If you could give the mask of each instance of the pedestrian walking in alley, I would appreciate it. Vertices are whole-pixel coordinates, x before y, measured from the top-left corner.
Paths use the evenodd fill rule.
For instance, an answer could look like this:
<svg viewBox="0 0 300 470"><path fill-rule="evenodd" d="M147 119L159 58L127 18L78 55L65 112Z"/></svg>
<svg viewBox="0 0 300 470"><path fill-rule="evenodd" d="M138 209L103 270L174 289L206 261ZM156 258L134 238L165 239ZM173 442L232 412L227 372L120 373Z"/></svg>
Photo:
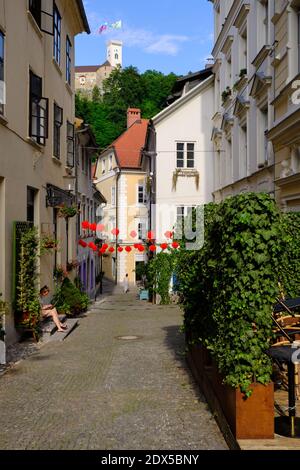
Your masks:
<svg viewBox="0 0 300 470"><path fill-rule="evenodd" d="M43 317L47 317L51 316L54 322L57 327L59 332L64 332L67 328L67 326L63 325L60 321L58 315L58 313L56 309L53 305L48 303L48 298L47 298L50 292L48 286L44 286L40 291L40 302L42 315Z"/></svg>
<svg viewBox="0 0 300 470"><path fill-rule="evenodd" d="M124 284L124 292L125 294L129 292L129 282L128 273L127 273L124 279L123 286Z"/></svg>

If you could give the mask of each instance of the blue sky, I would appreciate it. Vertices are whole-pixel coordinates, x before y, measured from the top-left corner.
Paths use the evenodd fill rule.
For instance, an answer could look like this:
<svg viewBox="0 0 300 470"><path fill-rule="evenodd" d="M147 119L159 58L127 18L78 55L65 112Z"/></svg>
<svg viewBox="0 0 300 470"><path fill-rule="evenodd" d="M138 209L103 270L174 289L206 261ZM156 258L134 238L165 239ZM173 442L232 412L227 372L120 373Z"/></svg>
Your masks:
<svg viewBox="0 0 300 470"><path fill-rule="evenodd" d="M184 75L191 71L197 71L204 67L206 58L210 56L213 44L213 23L212 4L206 0L116 0L112 1L96 0L84 0L86 10L92 33L89 35L83 34L77 37L76 44L76 65L97 65L103 63L106 59L106 41L110 39L120 39L124 42L123 59L123 67L134 65L142 72L148 69L155 69L165 73L173 72L179 75ZM100 25L106 21L112 23L122 19L123 25L122 30L114 30L108 33L97 34Z"/></svg>

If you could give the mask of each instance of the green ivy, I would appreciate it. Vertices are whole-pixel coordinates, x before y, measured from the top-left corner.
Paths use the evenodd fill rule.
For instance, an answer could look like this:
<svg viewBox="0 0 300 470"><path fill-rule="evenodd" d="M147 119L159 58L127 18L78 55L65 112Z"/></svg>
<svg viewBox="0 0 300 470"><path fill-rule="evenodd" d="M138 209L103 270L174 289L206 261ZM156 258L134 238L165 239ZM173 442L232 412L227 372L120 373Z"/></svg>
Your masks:
<svg viewBox="0 0 300 470"><path fill-rule="evenodd" d="M161 304L166 305L171 303L170 294L170 283L171 277L176 265L176 252L160 252L153 258L149 262L147 268L147 279L150 286L152 286L153 291L159 294L161 298Z"/></svg>
<svg viewBox="0 0 300 470"><path fill-rule="evenodd" d="M184 325L189 337L206 345L215 359L226 383L234 387L239 387L247 396L251 395L251 382L266 384L271 380L271 361L265 353L272 337L272 307L279 293L278 281L283 279L288 295L299 295L299 265L300 260L299 243L299 218L296 225L291 224L289 216L284 216L280 214L273 199L267 194L248 193L229 198L219 204L208 204L205 208L205 241L202 249L194 252L182 250L179 256L177 271L181 303L185 313Z"/></svg>
<svg viewBox="0 0 300 470"><path fill-rule="evenodd" d="M16 306L17 315L16 317L17 326L33 328L37 333L40 316L40 306L38 292L36 288L37 274L37 263L39 247L39 241L37 233L37 229L33 227L24 232L21 237L20 244L20 249L18 254L19 260L19 268L16 291L17 291Z"/></svg>

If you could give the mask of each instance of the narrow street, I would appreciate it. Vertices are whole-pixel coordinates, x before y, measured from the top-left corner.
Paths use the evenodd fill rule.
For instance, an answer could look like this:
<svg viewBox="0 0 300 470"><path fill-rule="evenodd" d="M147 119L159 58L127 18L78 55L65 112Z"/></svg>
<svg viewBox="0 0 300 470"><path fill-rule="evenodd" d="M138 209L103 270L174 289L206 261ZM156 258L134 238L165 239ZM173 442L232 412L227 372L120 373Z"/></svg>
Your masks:
<svg viewBox="0 0 300 470"><path fill-rule="evenodd" d="M158 450L177 449L190 450L213 449L227 449L226 444L210 411L193 382L185 364L183 335L178 331L183 317L176 306L156 306L137 300L134 293L125 295L118 293L110 297L84 318L80 319L80 325L65 341L48 343L37 353L16 365L0 378L1 449L67 449L130 450L147 449ZM120 336L137 336L137 339L119 339Z"/></svg>

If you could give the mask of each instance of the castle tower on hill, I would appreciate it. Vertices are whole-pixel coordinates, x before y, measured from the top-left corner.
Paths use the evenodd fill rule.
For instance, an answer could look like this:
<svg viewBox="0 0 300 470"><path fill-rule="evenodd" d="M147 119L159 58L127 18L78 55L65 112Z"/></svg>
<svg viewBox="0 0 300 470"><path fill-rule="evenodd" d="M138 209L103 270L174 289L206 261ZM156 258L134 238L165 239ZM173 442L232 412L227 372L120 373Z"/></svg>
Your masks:
<svg viewBox="0 0 300 470"><path fill-rule="evenodd" d="M102 65L80 66L75 66L75 92L81 91L85 96L91 97L94 87L98 86L102 94L103 90L103 81L108 78L115 67L120 66L122 67L123 45L122 41L112 40L107 42L107 50L106 54L107 60Z"/></svg>
<svg viewBox="0 0 300 470"><path fill-rule="evenodd" d="M109 41L107 44L107 59L113 67L120 66L122 67L122 53L123 45L121 41L113 40L115 41Z"/></svg>

